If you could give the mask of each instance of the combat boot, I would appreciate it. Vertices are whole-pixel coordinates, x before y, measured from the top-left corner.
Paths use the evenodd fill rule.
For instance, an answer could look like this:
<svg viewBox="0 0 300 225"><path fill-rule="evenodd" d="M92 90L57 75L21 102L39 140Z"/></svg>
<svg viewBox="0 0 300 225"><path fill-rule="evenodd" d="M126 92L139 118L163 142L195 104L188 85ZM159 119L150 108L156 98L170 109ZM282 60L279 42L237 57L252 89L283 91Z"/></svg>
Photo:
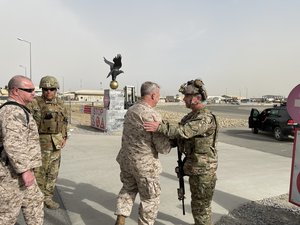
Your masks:
<svg viewBox="0 0 300 225"><path fill-rule="evenodd" d="M52 209L58 209L60 205L56 202L50 198L46 198L44 201L44 204L47 208Z"/></svg>
<svg viewBox="0 0 300 225"><path fill-rule="evenodd" d="M121 215L118 215L117 218L115 225L125 225L125 221L126 217Z"/></svg>

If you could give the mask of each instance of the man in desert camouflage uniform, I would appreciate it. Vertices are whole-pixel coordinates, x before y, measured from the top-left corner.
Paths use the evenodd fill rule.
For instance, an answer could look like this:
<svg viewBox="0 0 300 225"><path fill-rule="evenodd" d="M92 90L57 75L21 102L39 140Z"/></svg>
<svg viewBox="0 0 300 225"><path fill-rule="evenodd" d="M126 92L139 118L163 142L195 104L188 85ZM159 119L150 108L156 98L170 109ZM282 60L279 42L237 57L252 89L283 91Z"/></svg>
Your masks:
<svg viewBox="0 0 300 225"><path fill-rule="evenodd" d="M0 201L0 225L15 225L21 208L27 225L42 225L44 220L43 203L43 195L36 182L34 174L32 170L42 165L38 131L35 121L29 111L25 106L28 102L32 101L35 93L33 83L26 77L18 75L13 77L8 84L9 94L8 101L1 106L0 111Z"/></svg>
<svg viewBox="0 0 300 225"><path fill-rule="evenodd" d="M156 131L167 136L176 141L180 152L184 153L186 157L184 161L185 162L183 167L185 175L189 176L189 181L191 193L191 205L193 217L194 217L195 225L212 225L211 212L211 203L217 178L216 179L217 160L218 162L216 146L218 129L218 124L216 118L211 112L206 109L204 102L207 98L207 94L202 81L203 80L197 79L188 82L181 86L179 91L184 94L184 100L186 107L191 109L192 111L182 118L181 122L177 125L172 125L165 121L161 122L148 122L144 123L145 130L154 132Z"/></svg>
<svg viewBox="0 0 300 225"><path fill-rule="evenodd" d="M165 154L169 153L171 146L168 138L161 134L154 134L147 132L143 129L143 122L156 120L161 122L161 116L153 109L159 101L160 95L160 88L156 83L150 82L144 82L141 87L141 94L142 100L138 102L129 108L125 116L121 149L117 157L117 161L120 165L121 172L120 176L123 186L120 191L117 200L117 204L115 213L117 217L116 225L124 225L126 217L130 215L137 193L139 193L141 202L139 208L139 212L138 225L153 225L157 216L161 190L159 178L159 174L163 171L158 156L159 153Z"/></svg>
<svg viewBox="0 0 300 225"><path fill-rule="evenodd" d="M67 137L67 111L62 101L56 96L59 85L57 79L52 76L46 76L41 79L39 87L42 88L42 96L36 96L31 103L27 105L37 123L39 131L42 154L42 166L36 169L35 172L38 184L45 197L44 202L45 206L50 209L59 209L59 204L53 200L54 191L56 182L58 176L61 158L61 150L65 145Z"/></svg>

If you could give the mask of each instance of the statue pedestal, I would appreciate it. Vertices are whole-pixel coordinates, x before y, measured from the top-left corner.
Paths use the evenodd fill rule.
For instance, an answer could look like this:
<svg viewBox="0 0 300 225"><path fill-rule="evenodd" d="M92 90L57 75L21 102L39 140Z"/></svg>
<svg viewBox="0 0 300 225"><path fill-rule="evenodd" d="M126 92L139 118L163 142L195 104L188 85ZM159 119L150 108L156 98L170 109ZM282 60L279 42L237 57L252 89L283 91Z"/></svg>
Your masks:
<svg viewBox="0 0 300 225"><path fill-rule="evenodd" d="M119 90L105 89L104 92L104 108L106 108L110 110L123 110L124 108L124 92L123 90Z"/></svg>
<svg viewBox="0 0 300 225"><path fill-rule="evenodd" d="M119 90L105 89L104 92L104 108L102 107L92 107L91 112L91 126L104 131L109 132L113 131L120 130L123 128L124 117L127 110L124 109L124 92L123 90Z"/></svg>

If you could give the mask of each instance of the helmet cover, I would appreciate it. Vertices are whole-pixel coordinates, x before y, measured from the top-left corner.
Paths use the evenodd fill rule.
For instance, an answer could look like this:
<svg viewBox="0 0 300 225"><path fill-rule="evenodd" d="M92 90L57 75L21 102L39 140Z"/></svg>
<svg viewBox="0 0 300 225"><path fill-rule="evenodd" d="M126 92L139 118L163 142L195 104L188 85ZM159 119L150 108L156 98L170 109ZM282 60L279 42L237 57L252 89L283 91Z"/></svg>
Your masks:
<svg viewBox="0 0 300 225"><path fill-rule="evenodd" d="M56 78L52 76L45 76L43 77L42 77L40 81L39 88L55 88L59 89L59 84Z"/></svg>
<svg viewBox="0 0 300 225"><path fill-rule="evenodd" d="M194 79L196 80L191 80L186 83L182 84L180 87L179 92L180 92L185 95L199 95L199 93L202 97L202 99L203 101L207 99L207 93L205 88L204 85L203 81L200 79Z"/></svg>

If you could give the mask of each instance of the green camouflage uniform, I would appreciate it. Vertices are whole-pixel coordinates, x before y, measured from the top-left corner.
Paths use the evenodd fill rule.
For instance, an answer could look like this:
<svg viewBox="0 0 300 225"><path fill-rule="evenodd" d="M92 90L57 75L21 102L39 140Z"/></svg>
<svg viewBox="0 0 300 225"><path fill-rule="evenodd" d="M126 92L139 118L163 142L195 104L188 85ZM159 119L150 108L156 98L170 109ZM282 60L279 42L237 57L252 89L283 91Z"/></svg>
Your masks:
<svg viewBox="0 0 300 225"><path fill-rule="evenodd" d="M0 146L2 150L0 160L0 225L14 225L16 222L21 208L27 225L42 225L44 217L43 206L43 195L36 182L32 185L25 188L21 174L26 171L31 170L42 165L41 154L38 131L36 124L29 112L25 112L20 106L14 105L5 105L0 110Z"/></svg>
<svg viewBox="0 0 300 225"><path fill-rule="evenodd" d="M189 180L191 193L191 203L192 213L195 221L195 225L212 225L211 216L211 203L217 178L216 177L217 162L218 162L216 146L216 141L218 129L217 121L214 116L205 108L202 108L195 112L191 112L182 118L181 122L177 125L172 125L167 122L163 121L158 128L158 132L162 133L172 139L177 139L177 144L181 152L185 154L184 173L189 176Z"/></svg>
<svg viewBox="0 0 300 225"><path fill-rule="evenodd" d="M157 216L161 190L159 178L159 175L162 171L162 167L158 155L159 153L166 154L172 149L168 138L162 134L146 132L143 127L143 122L148 121L153 121L153 115L157 121L161 121L161 117L154 109L141 100L129 108L125 116L121 149L117 157L117 161L120 165L121 172L120 176L123 186L119 193L117 200L117 204L115 214L127 217L130 215L137 193L139 193L141 202L139 208L139 212L138 225L153 225Z"/></svg>
<svg viewBox="0 0 300 225"><path fill-rule="evenodd" d="M36 120L39 130L41 150L42 150L42 166L34 170L37 180L38 184L45 196L45 199L52 199L57 178L60 166L62 144L65 138L67 138L67 111L62 101L57 97L50 101L41 96L36 96L34 101L28 104L27 106L31 111L35 120Z"/></svg>

